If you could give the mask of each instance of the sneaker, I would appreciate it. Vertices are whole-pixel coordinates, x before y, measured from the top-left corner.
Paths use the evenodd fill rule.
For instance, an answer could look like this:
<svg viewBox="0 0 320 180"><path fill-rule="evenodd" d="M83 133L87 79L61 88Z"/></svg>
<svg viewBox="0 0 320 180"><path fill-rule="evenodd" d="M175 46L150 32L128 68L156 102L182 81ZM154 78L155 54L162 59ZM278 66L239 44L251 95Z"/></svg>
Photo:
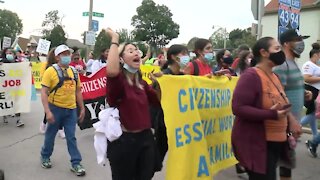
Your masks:
<svg viewBox="0 0 320 180"><path fill-rule="evenodd" d="M41 121L40 126L40 132L41 134L45 134L47 126L47 125L42 122L44 121Z"/></svg>
<svg viewBox="0 0 320 180"><path fill-rule="evenodd" d="M308 151L312 157L316 158L317 156L317 147L309 140L307 141L305 142L307 143L305 143L307 147Z"/></svg>
<svg viewBox="0 0 320 180"><path fill-rule="evenodd" d="M245 168L240 165L241 164L236 164L235 168L236 166L236 171L238 175L241 174L247 173L246 172Z"/></svg>
<svg viewBox="0 0 320 180"><path fill-rule="evenodd" d="M8 120L7 116L3 116L3 122L4 124L8 124Z"/></svg>
<svg viewBox="0 0 320 180"><path fill-rule="evenodd" d="M47 159L41 158L41 164L42 168L47 169L51 168L52 166L51 160L49 159Z"/></svg>
<svg viewBox="0 0 320 180"><path fill-rule="evenodd" d="M24 124L21 120L17 120L16 125L18 127L23 127L24 125Z"/></svg>
<svg viewBox="0 0 320 180"><path fill-rule="evenodd" d="M86 174L85 170L81 164L80 164L73 166L71 169L72 173L73 172L78 176L84 176Z"/></svg>
<svg viewBox="0 0 320 180"><path fill-rule="evenodd" d="M65 134L64 130L59 130L58 133L59 137L63 139L65 139Z"/></svg>

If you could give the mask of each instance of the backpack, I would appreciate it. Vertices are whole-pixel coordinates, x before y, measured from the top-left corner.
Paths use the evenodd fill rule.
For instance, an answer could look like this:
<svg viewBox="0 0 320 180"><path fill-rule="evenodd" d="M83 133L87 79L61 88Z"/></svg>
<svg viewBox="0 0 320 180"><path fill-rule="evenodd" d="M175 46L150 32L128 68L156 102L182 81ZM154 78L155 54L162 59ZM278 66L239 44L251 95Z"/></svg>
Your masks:
<svg viewBox="0 0 320 180"><path fill-rule="evenodd" d="M192 61L193 66L194 70L194 71L193 75L198 76L199 76L199 67L196 61Z"/></svg>
<svg viewBox="0 0 320 180"><path fill-rule="evenodd" d="M59 88L61 88L65 80L75 80L76 82L76 86L78 82L78 72L73 66L69 66L71 69L73 73L74 77L74 79L70 78L64 77L63 72L59 65L55 64L52 65L52 66L55 70L58 76L59 80L58 84L48 93L51 93L49 94L54 93L55 96L55 94Z"/></svg>

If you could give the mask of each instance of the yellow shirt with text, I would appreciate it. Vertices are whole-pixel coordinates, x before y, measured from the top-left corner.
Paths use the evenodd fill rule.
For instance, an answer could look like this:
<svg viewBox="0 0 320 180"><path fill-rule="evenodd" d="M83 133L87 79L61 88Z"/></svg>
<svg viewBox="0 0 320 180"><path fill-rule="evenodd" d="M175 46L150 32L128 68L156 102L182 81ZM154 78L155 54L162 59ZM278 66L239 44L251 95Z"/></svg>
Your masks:
<svg viewBox="0 0 320 180"><path fill-rule="evenodd" d="M65 80L62 86L55 92L50 93L49 97L48 98L49 103L62 108L73 109L77 108L76 107L76 87L80 88L81 87L80 78L78 74L78 83L75 82L74 77L74 73L73 73L71 68L69 67L67 71L68 76L73 80ZM58 75L56 71L53 67L49 67L44 73L43 75L41 85L49 88L49 92L58 84L59 80L59 79Z"/></svg>

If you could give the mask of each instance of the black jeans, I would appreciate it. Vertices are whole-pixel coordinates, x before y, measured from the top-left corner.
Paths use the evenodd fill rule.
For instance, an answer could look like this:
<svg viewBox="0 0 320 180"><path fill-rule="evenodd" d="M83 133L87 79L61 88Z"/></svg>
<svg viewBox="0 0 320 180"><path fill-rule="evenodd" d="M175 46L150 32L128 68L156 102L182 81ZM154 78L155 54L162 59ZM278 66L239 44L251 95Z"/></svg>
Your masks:
<svg viewBox="0 0 320 180"><path fill-rule="evenodd" d="M262 174L247 170L249 176L249 180L277 180L277 175L276 171L277 167L277 164L280 158L280 155L284 149L285 145L285 142L267 142L267 169L266 174Z"/></svg>
<svg viewBox="0 0 320 180"><path fill-rule="evenodd" d="M110 163L112 174L112 180L151 180L154 174L155 154L155 144L154 137L150 129L137 133L129 133L123 132L122 136L117 140L112 142L108 142L108 158Z"/></svg>

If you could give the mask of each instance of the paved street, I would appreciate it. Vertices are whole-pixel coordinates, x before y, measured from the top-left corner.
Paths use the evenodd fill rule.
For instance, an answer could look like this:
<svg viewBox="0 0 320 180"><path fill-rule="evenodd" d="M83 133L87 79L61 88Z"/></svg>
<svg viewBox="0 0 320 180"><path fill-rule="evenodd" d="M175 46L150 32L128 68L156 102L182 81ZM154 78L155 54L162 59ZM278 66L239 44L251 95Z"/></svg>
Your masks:
<svg viewBox="0 0 320 180"><path fill-rule="evenodd" d="M23 114L22 117L26 125L22 128L15 127L15 122L12 120L5 126L0 118L0 168L5 170L6 180L74 180L79 179L79 178L69 171L69 157L65 141L57 137L55 147L54 153L52 157L53 167L52 169L42 169L39 162L39 154L43 141L44 136L39 133L39 124L44 115L40 101L32 102L32 112L28 114ZM92 180L111 180L111 174L109 166L101 167L97 165L93 143L93 129L83 131L77 130L78 145L83 157L83 164L87 171L87 175L80 179ZM320 159L314 159L308 156L307 152L303 143L306 139L311 137L308 135L304 135L298 147L298 166L294 173L295 180L318 180L320 176ZM236 175L233 167L220 173L216 176L215 180L238 179ZM157 173L154 179L157 180L163 180L165 173L165 169L162 173Z"/></svg>

